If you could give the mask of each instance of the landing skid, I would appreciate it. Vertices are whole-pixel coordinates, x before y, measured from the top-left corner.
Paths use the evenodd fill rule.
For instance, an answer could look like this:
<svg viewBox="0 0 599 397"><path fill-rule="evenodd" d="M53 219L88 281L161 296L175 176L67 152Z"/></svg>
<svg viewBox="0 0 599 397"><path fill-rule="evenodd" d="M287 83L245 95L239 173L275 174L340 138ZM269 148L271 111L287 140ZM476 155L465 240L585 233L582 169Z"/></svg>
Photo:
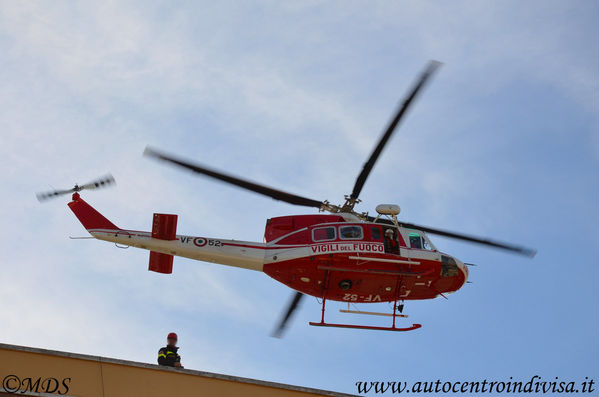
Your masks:
<svg viewBox="0 0 599 397"><path fill-rule="evenodd" d="M393 331L409 331L417 329L423 326L420 324L414 324L410 327L406 328L400 328L393 326L389 327L369 326L364 325L342 324L338 324L319 322L309 322L309 325L314 326L334 327L343 328L363 329L370 330Z"/></svg>
<svg viewBox="0 0 599 397"><path fill-rule="evenodd" d="M396 327L396 318L401 317L405 318L408 316L400 313L403 311L403 304L399 305L398 304L400 300L399 295L401 284L401 279L402 275L398 274L395 291L395 298L392 313L382 313L350 310L348 301L348 310L340 310L340 312L345 313L363 314L383 316L388 316L392 317L392 325L389 327L363 325L349 324L327 323L325 321L325 307L327 299L328 286L330 281L329 272L337 270L333 268L326 268L323 283L323 290L321 316L321 322L309 322L309 325L313 326L330 327L345 328L370 330L391 331L395 331L397 332L414 330L422 327L422 324L414 324L410 327L402 328Z"/></svg>
<svg viewBox="0 0 599 397"><path fill-rule="evenodd" d="M339 312L343 313L356 314L372 315L379 316L385 316L392 317L395 315L392 313L387 313L371 312L367 311L351 310L340 309ZM407 318L408 316L409 315L401 314L395 314L396 317Z"/></svg>

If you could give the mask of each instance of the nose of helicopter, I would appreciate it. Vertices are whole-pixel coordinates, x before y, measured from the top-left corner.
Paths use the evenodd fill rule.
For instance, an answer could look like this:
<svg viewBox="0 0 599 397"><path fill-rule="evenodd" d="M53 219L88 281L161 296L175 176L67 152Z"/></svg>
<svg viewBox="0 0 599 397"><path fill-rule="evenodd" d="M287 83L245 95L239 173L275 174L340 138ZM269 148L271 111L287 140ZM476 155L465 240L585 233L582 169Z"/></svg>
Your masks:
<svg viewBox="0 0 599 397"><path fill-rule="evenodd" d="M464 284L467 282L469 273L468 268L463 262L456 258L454 258L458 267L462 273L464 277Z"/></svg>

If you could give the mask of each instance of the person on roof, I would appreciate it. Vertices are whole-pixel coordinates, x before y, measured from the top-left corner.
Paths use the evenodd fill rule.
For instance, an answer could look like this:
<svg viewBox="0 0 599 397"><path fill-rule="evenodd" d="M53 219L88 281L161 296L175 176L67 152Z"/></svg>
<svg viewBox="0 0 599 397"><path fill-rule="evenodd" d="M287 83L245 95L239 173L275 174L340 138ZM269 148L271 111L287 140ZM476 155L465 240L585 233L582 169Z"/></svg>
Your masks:
<svg viewBox="0 0 599 397"><path fill-rule="evenodd" d="M158 364L164 366L168 366L180 368L184 368L181 364L181 357L177 352L179 347L175 346L177 345L178 338L176 333L172 332L167 335L167 346L160 349L158 353Z"/></svg>

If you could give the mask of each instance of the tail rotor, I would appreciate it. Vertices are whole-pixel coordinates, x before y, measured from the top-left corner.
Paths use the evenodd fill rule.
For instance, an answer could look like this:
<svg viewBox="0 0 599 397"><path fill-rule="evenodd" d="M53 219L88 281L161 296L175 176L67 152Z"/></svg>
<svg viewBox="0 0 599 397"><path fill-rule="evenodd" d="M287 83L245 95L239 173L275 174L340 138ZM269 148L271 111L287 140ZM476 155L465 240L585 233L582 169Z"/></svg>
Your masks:
<svg viewBox="0 0 599 397"><path fill-rule="evenodd" d="M41 192L36 194L37 199L41 202L47 201L47 200L68 194L78 192L84 190L93 190L111 186L116 183L114 178L110 173L104 176L94 180L82 185L75 184L74 188L63 190L57 190L45 192Z"/></svg>

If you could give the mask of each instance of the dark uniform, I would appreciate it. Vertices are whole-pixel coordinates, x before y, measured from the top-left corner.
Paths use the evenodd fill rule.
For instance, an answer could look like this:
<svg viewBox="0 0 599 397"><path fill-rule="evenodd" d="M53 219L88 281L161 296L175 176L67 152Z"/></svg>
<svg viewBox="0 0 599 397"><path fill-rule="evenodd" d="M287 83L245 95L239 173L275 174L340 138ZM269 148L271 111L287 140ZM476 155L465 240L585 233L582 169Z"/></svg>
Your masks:
<svg viewBox="0 0 599 397"><path fill-rule="evenodd" d="M399 254L399 245L397 241L392 235L388 234L386 234L384 243L385 247L385 252L388 253L395 254Z"/></svg>
<svg viewBox="0 0 599 397"><path fill-rule="evenodd" d="M158 353L158 364L165 366L175 366L174 363L180 363L181 359L180 355L177 352L179 348L174 346L167 346L160 349Z"/></svg>

